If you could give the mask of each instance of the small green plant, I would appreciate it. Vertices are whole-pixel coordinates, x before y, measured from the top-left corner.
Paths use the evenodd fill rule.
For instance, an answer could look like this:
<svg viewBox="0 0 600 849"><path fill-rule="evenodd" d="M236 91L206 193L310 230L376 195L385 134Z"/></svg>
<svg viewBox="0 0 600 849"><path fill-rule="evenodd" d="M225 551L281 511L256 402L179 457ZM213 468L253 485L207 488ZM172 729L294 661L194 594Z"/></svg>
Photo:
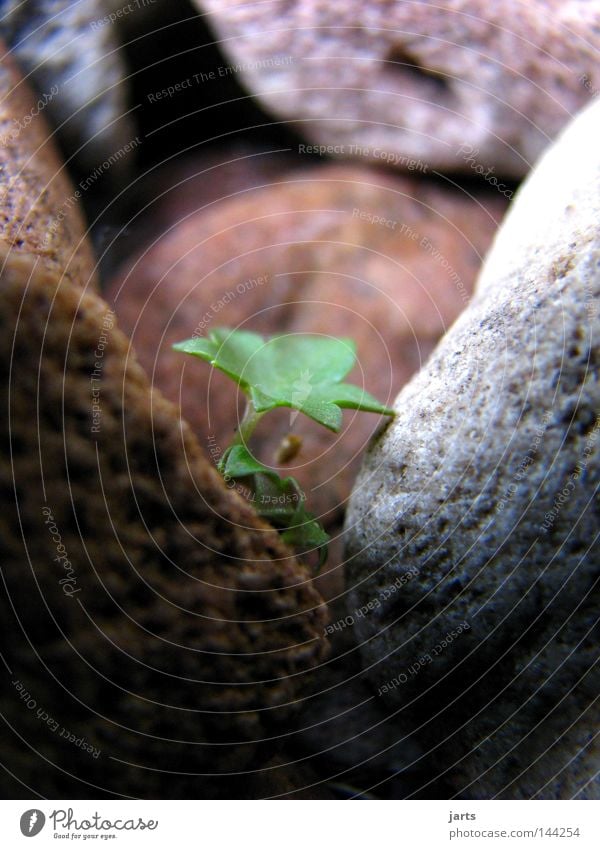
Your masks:
<svg viewBox="0 0 600 849"><path fill-rule="evenodd" d="M206 337L192 338L173 345L175 350L200 358L226 374L239 385L247 397L246 410L234 440L221 456L217 467L226 479L238 481L248 490L258 514L279 529L285 542L304 551L315 549L319 550L319 567L325 562L329 536L311 513L306 510L306 497L293 477L281 478L276 472L259 462L250 452L248 443L257 425L265 413L278 407L290 407L293 411L291 425L299 412L337 433L342 425L342 407L386 415L394 415L393 411L379 403L374 397L356 385L342 382L355 364L356 346L352 339L342 339L310 334L291 334L267 339L256 333L217 327Z"/></svg>

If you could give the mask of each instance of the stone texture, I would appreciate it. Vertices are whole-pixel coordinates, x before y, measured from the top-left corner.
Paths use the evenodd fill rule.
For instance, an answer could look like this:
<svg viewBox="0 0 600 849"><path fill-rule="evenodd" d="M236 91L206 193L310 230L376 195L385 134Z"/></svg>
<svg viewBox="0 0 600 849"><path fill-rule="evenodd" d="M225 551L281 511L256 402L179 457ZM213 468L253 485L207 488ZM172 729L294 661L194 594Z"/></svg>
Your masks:
<svg viewBox="0 0 600 849"><path fill-rule="evenodd" d="M325 659L326 610L307 569L294 560L275 531L263 523L211 467L176 409L151 387L111 309L92 291L93 261L69 180L45 131L43 116L39 116L0 150L6 182L0 217L0 377L2 410L0 429L0 557L3 583L0 598L0 638L3 664L1 749L3 794L56 798L262 795L311 787L312 772L289 770L276 759L270 781L253 780L253 770L272 761L305 693L311 692L312 670ZM7 59L0 66L3 93L0 131L31 101L24 85ZM245 772L246 782L228 773Z"/></svg>
<svg viewBox="0 0 600 849"><path fill-rule="evenodd" d="M600 130L600 103L586 109L549 151L520 192L484 268L476 298L443 339L425 367L396 398L397 418L372 446L354 490L346 519L353 610L371 606L354 627L378 695L404 706L433 752L431 774L447 774L457 795L467 798L600 798L597 699L600 679L593 667L598 655L599 499L600 465L599 308L600 286L600 158L595 140Z"/></svg>
<svg viewBox="0 0 600 849"><path fill-rule="evenodd" d="M296 2L247 3L243 0L196 0L196 5L207 14L232 65L250 89L279 119L296 122L297 130L313 143L343 147L334 153L389 161L405 167L413 157L432 169L470 172L472 166L458 150L469 144L484 172L493 167L497 175L518 177L524 175L547 144L600 87L598 52L600 45L600 7L598 2L550 0L500 0L492 4L476 0L448 0L444 3L372 0L368 4L311 0Z"/></svg>
<svg viewBox="0 0 600 849"><path fill-rule="evenodd" d="M12 671L3 684L3 715L38 755L21 746L11 769L37 792L52 796L52 791L141 795L213 792L199 777L191 789L184 773L222 773L255 767L278 746L278 731L293 716L294 704L309 685L310 671L324 657L325 610L307 571L291 558L274 531L258 520L245 502L225 487L174 410L150 385L107 306L99 298L49 274L23 255L6 268L0 289L3 407L1 482L4 508L1 519L2 563L8 602L1 619L5 661ZM15 679L22 683L40 709L72 734L102 751L97 758L64 740L20 700Z"/></svg>
<svg viewBox="0 0 600 849"><path fill-rule="evenodd" d="M62 274L76 285L86 286L95 282L95 264L89 244L85 236L85 225L79 199L65 172L65 167L50 136L44 116L38 113L29 123L24 119L35 111L37 101L10 56L6 54L0 63L0 167L2 175L0 190L0 243L10 251L9 261L24 252L36 256L45 268L57 274Z"/></svg>
<svg viewBox="0 0 600 849"><path fill-rule="evenodd" d="M146 249L127 260L108 286L108 295L155 385L179 405L209 453L228 444L241 411L233 383L205 366L170 350L171 343L218 326L241 326L268 334L296 331L349 335L357 340L360 363L351 377L382 400L389 399L422 364L441 335L468 301L478 267L507 202L495 193L469 196L422 181L401 178L370 169L334 165L306 170L290 170L265 182L262 170L255 189L240 181L237 192L225 176L223 200L217 200L210 185L206 199L198 185L195 212L190 207L191 193L177 180L172 191L153 205L138 229L151 235ZM347 411L342 432L337 436L299 416L292 427L304 440L300 454L284 468L299 479L313 509L336 535L340 530L345 502L358 470L361 452L379 421L374 417ZM277 445L291 428L290 411L276 411L258 428L253 447L262 460L273 463ZM171 226L158 235L154 221L166 222L162 205L167 204ZM211 172L211 187L218 185L220 169ZM189 172L195 183L199 164ZM181 194L181 213L175 212Z"/></svg>
<svg viewBox="0 0 600 849"><path fill-rule="evenodd" d="M127 113L129 108L125 81L127 72L118 40L118 28L104 18L118 6L122 9L128 5L107 0L30 0L5 0L1 4L0 32L11 48L17 61L37 90L36 104L40 98L49 121L55 129L65 152L69 154L71 168L76 167L85 180L136 136L133 124ZM127 171L128 155L121 155L106 168L109 181L116 185ZM137 17L143 13L144 7L140 6Z"/></svg>
<svg viewBox="0 0 600 849"><path fill-rule="evenodd" d="M352 628L345 626L346 614L342 612L339 619L332 609L330 623L325 630L332 642L332 660L318 671L319 692L306 703L299 719L299 729L295 738L303 753L310 754L321 775L329 777L332 784L346 786L346 797L359 796L366 798L407 798L422 782L421 763L424 754L416 740L405 734L396 709L374 697L361 662L360 654L352 638Z"/></svg>

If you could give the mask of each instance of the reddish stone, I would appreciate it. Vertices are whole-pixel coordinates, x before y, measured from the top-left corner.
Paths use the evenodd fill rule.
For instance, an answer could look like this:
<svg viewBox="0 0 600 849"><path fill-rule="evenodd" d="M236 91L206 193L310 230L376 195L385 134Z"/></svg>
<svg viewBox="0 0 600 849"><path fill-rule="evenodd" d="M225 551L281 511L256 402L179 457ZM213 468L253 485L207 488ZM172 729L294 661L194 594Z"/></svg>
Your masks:
<svg viewBox="0 0 600 849"><path fill-rule="evenodd" d="M214 202L187 217L124 264L110 284L108 296L154 384L179 405L207 451L214 458L230 441L244 404L232 382L206 365L171 350L172 343L220 326L238 327L263 333L310 332L353 337L358 343L358 364L350 377L384 402L391 400L430 353L437 341L468 302L477 271L507 202L496 194L469 197L461 191L366 168L335 165L290 173L268 185ZM277 410L259 427L252 445L260 459L273 465L280 440L291 430L303 438L302 450L284 469L298 478L314 511L334 533L339 528L344 504L357 472L361 453L379 421L374 415L345 411L343 430L335 435L299 415L291 426L290 410Z"/></svg>
<svg viewBox="0 0 600 849"><path fill-rule="evenodd" d="M199 9L207 16L234 73L238 73L247 89L280 121L293 122L310 144L322 146L329 155L358 158L430 175L434 169L475 174L474 167L500 178L522 177L549 142L581 107L597 94L600 87L598 0L567 2L563 0L459 0L407 2L372 0L368 3L344 0L248 3L244 0L193 0Z"/></svg>

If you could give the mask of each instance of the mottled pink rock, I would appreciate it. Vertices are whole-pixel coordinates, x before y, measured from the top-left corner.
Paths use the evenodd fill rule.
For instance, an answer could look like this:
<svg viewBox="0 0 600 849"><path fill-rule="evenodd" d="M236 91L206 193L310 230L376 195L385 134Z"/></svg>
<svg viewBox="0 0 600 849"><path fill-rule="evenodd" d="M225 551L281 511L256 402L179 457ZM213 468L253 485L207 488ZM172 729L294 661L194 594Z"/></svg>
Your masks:
<svg viewBox="0 0 600 849"><path fill-rule="evenodd" d="M448 0L443 3L372 0L368 3L309 0L248 3L243 0L194 0L207 15L235 72L239 72L245 84L279 119L296 121L298 130L314 144L338 146L329 153L364 158L430 172L435 169L471 171L473 164L464 159L475 153L475 163L503 177L525 175L534 160L569 119L600 87L599 55L600 37L600 3L554 0L497 0L492 4L479 0Z"/></svg>

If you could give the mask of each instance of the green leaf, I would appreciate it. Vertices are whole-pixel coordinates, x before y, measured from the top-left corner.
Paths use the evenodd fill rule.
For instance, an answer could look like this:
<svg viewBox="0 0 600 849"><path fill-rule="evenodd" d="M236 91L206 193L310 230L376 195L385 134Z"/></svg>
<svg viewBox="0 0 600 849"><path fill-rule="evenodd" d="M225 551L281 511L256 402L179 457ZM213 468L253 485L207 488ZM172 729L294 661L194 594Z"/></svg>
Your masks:
<svg viewBox="0 0 600 849"><path fill-rule="evenodd" d="M246 331L216 328L205 338L195 338L173 345L175 349L201 358L233 378L249 396L256 412L262 413L277 407L288 407L298 410L333 431L339 431L342 421L341 408L350 408L392 416L394 411L382 405L373 397L359 387L341 382L354 366L356 351L354 342L350 339L340 339L314 334L290 334L266 339L257 334Z"/></svg>
<svg viewBox="0 0 600 849"><path fill-rule="evenodd" d="M225 454L223 466L220 469L223 475L233 478L243 478L257 473L276 474L255 459L245 446L241 444L234 444Z"/></svg>
<svg viewBox="0 0 600 849"><path fill-rule="evenodd" d="M282 480L276 472L269 471L268 473L256 474L254 480L255 492L253 502L256 511L263 517L269 519L273 524L277 524L283 527L288 527L296 513L300 504L304 502L305 497L296 480L290 476Z"/></svg>
<svg viewBox="0 0 600 849"><path fill-rule="evenodd" d="M265 475L257 474L255 478L255 492L254 505L259 514L281 529L283 540L289 545L299 550L300 553L307 553L314 550L319 550L319 569L327 559L327 545L330 538L313 514L306 510L306 499L297 482L292 476L282 479L275 474Z"/></svg>
<svg viewBox="0 0 600 849"><path fill-rule="evenodd" d="M269 469L255 459L243 445L235 444L226 452L222 472L225 477L242 478L252 477L254 481L250 485L254 490L252 502L258 514L282 530L282 537L286 543L295 548L306 550L320 549L320 566L326 559L326 547L329 537L317 520L305 508L305 496L294 477L281 478L274 470Z"/></svg>
<svg viewBox="0 0 600 849"><path fill-rule="evenodd" d="M331 538L312 514L305 510L303 502L293 519L294 524L282 533L282 539L289 545L305 553L317 549L319 553L318 569L322 567L327 559L328 552L327 546Z"/></svg>
<svg viewBox="0 0 600 849"><path fill-rule="evenodd" d="M264 340L260 335L250 332L237 330L233 331L226 328L216 328L206 337L195 337L173 345L174 350L190 354L209 362L235 380L244 388L248 387L249 383L241 378L241 373L244 369L245 364L249 363L256 354L264 345Z"/></svg>
<svg viewBox="0 0 600 849"><path fill-rule="evenodd" d="M263 413L278 407L288 407L301 412L336 432L342 425L342 408L349 408L386 415L394 415L394 411L382 405L371 395L358 386L341 382L354 366L356 355L355 343L349 339L338 339L316 334L290 334L266 339L252 332L217 327L205 338L195 338L173 345L174 349L203 359L232 378L250 398L235 442L223 454L218 464L219 471L227 478L244 480L244 487L252 492L251 499L257 513L279 529L285 542L304 553L319 551L319 567L326 561L329 536L312 514L306 510L304 495L294 477L283 478L254 458L246 446L247 442Z"/></svg>
<svg viewBox="0 0 600 849"><path fill-rule="evenodd" d="M337 406L344 408L351 408L363 411L392 415L396 414L393 409L386 408L373 396L360 387L353 384L343 383L339 383L334 386L327 387L330 397Z"/></svg>

